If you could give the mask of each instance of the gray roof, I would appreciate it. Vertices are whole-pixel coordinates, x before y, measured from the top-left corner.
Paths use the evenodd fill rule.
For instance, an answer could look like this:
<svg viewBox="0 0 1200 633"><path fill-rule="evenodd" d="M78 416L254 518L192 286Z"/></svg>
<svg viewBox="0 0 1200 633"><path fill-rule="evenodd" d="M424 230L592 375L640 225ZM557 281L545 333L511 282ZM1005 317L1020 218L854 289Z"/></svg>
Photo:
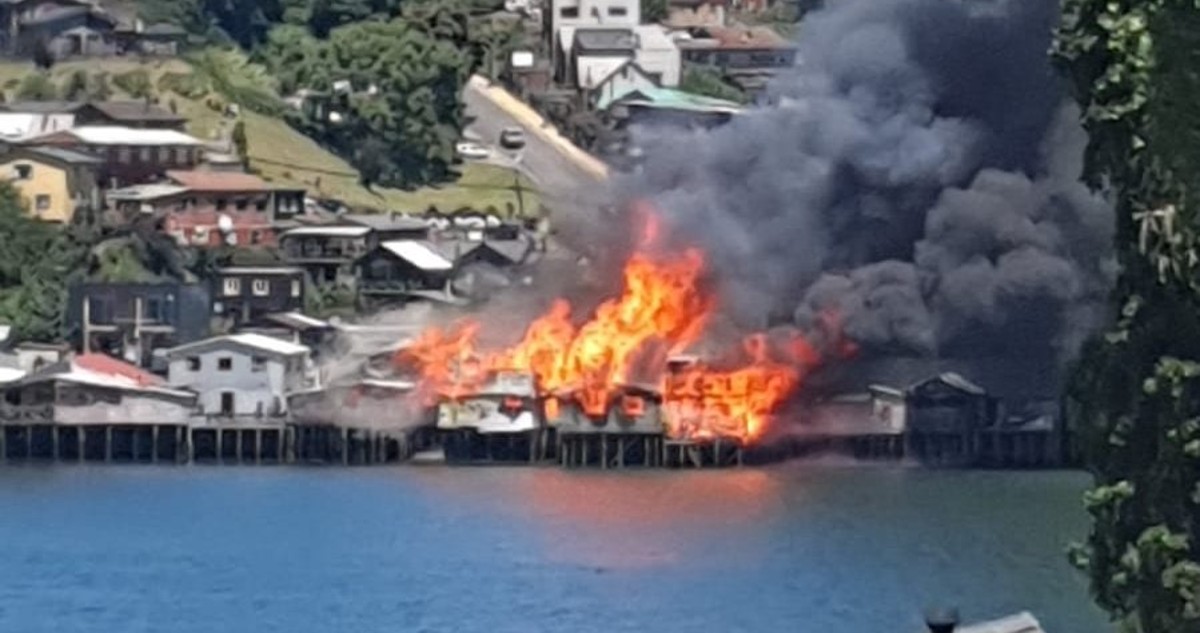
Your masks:
<svg viewBox="0 0 1200 633"><path fill-rule="evenodd" d="M100 9L87 6L72 6L52 9L22 22L23 26L38 26L81 15L90 15L95 18L115 26L116 20Z"/></svg>
<svg viewBox="0 0 1200 633"><path fill-rule="evenodd" d="M581 51L598 50L615 50L632 51L636 49L636 39L632 30L628 29L577 29L575 33L574 40L576 48Z"/></svg>
<svg viewBox="0 0 1200 633"><path fill-rule="evenodd" d="M32 155L69 164L90 165L97 165L102 163L102 160L89 154L72 150L62 148L46 146L32 147L24 148L23 151Z"/></svg>
<svg viewBox="0 0 1200 633"><path fill-rule="evenodd" d="M485 240L481 245L487 247L499 254L514 264L522 263L530 252L532 244L528 240L522 239L515 239L513 240Z"/></svg>
<svg viewBox="0 0 1200 633"><path fill-rule="evenodd" d="M144 29L141 34L146 35L177 36L187 35L186 30L174 24L166 23L156 23Z"/></svg>
<svg viewBox="0 0 1200 633"><path fill-rule="evenodd" d="M340 217L344 221L382 231L407 230L423 230L429 228L427 223L423 218L397 213L389 213L387 214L346 214Z"/></svg>

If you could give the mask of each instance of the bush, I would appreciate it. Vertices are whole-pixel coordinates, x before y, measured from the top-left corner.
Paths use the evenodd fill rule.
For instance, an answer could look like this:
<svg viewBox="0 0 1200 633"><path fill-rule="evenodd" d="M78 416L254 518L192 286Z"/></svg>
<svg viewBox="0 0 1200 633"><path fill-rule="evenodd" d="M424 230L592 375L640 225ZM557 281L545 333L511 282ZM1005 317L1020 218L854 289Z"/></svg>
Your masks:
<svg viewBox="0 0 1200 633"><path fill-rule="evenodd" d="M26 76L19 84L16 94L16 99L24 101L50 101L58 98L58 88L47 73L37 72Z"/></svg>
<svg viewBox="0 0 1200 633"><path fill-rule="evenodd" d="M127 93L132 97L138 99L152 96L153 88L148 71L137 69L124 73L113 76L113 82L118 88Z"/></svg>

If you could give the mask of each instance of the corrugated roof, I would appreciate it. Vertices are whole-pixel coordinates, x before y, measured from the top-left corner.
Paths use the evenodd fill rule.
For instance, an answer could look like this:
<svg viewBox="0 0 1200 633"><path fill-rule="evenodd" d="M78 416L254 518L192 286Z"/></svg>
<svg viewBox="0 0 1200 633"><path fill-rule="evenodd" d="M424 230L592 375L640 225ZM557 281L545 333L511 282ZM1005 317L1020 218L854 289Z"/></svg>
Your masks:
<svg viewBox="0 0 1200 633"><path fill-rule="evenodd" d="M26 147L22 150L32 155L71 164L86 164L97 165L102 163L102 160L92 155L64 148L47 146Z"/></svg>
<svg viewBox="0 0 1200 633"><path fill-rule="evenodd" d="M1016 615L987 622L965 626L961 626L955 629L956 633L1046 633L1036 618L1028 612L1023 612Z"/></svg>
<svg viewBox="0 0 1200 633"><path fill-rule="evenodd" d="M106 195L107 199L119 201L147 201L171 196L188 192L187 188L169 184L146 184L111 190Z"/></svg>
<svg viewBox="0 0 1200 633"><path fill-rule="evenodd" d="M574 31L574 44L577 49L584 52L594 50L624 50L633 51L637 46L637 41L632 30L625 28L607 29L579 28Z"/></svg>
<svg viewBox="0 0 1200 633"><path fill-rule="evenodd" d="M263 317L266 320L283 325L292 329L298 330L315 329L324 329L333 327L328 322L306 315L300 312L292 311L292 312L269 314Z"/></svg>
<svg viewBox="0 0 1200 633"><path fill-rule="evenodd" d="M296 267L278 266L261 266L257 267L247 266L233 266L218 268L217 272L223 274L248 274L271 275L293 275L302 273L301 269Z"/></svg>
<svg viewBox="0 0 1200 633"><path fill-rule="evenodd" d="M192 170L170 170L166 172L167 178L182 186L194 191L207 192L220 192L269 191L270 189L266 182L257 176L247 173Z"/></svg>
<svg viewBox="0 0 1200 633"><path fill-rule="evenodd" d="M618 93L612 97L604 96L597 103L597 109L604 110L617 103L631 105L698 112L727 113L732 114L740 111L741 106L734 102L695 94L676 89L656 87L646 87L642 88L632 88L622 93Z"/></svg>
<svg viewBox="0 0 1200 633"><path fill-rule="evenodd" d="M85 143L101 145L172 145L201 146L203 142L191 136L175 130L149 129L139 129L117 126L83 126L64 131Z"/></svg>
<svg viewBox="0 0 1200 633"><path fill-rule="evenodd" d="M398 213L384 213L382 214L345 214L340 217L345 221L383 231L396 230L417 230L429 228L428 222L424 218Z"/></svg>
<svg viewBox="0 0 1200 633"><path fill-rule="evenodd" d="M75 367L101 374L127 378L142 386L150 386L166 384L164 380L159 376L152 374L133 365L100 353L87 353L76 356L72 361Z"/></svg>
<svg viewBox="0 0 1200 633"><path fill-rule="evenodd" d="M306 226L294 228L287 231L282 234L287 236L296 235L302 236L307 235L338 237L359 237L367 235L372 230L368 227L363 226L325 225L323 226Z"/></svg>
<svg viewBox="0 0 1200 633"><path fill-rule="evenodd" d="M453 263L436 252L433 246L427 242L415 240L393 240L379 244L382 248L421 269L428 271L444 271L453 269Z"/></svg>
<svg viewBox="0 0 1200 633"><path fill-rule="evenodd" d="M306 354L310 352L309 347L261 334L249 332L213 337L175 347L165 351L167 357L176 356L203 347L226 342L280 355L288 356Z"/></svg>

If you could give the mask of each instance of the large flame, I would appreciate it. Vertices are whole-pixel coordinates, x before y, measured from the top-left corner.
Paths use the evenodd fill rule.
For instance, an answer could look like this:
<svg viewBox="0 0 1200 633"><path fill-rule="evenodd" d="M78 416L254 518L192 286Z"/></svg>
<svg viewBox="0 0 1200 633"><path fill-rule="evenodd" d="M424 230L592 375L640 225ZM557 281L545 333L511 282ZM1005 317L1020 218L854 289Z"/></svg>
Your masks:
<svg viewBox="0 0 1200 633"><path fill-rule="evenodd" d="M428 399L463 396L482 389L489 375L502 370L526 372L534 376L539 389L557 409L560 395L568 393L587 416L601 417L622 386L634 383L654 383L663 394L666 433L673 438L711 439L720 437L750 442L763 436L774 413L799 386L804 376L821 361L821 353L798 333L781 344L772 344L765 334L751 334L735 352L712 363L694 362L668 372L668 359L699 342L717 305L711 295L701 290L704 260L701 251L689 248L668 257L637 252L625 263L621 293L604 302L576 327L570 302L558 298L544 315L531 322L519 343L506 349L484 350L478 344L480 322L466 318L446 328L430 328L397 354L397 362L421 373L421 393ZM659 235L658 219L648 214L639 247L646 249Z"/></svg>

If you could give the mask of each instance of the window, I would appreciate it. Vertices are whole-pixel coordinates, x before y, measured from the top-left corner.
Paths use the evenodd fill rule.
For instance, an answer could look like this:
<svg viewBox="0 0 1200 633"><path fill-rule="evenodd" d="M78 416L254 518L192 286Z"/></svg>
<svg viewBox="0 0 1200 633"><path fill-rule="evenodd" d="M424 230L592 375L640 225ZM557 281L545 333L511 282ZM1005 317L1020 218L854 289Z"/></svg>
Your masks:
<svg viewBox="0 0 1200 633"><path fill-rule="evenodd" d="M261 240L261 235L259 231L255 230L251 230L249 233L249 240L250 244L255 245L260 244Z"/></svg>
<svg viewBox="0 0 1200 633"><path fill-rule="evenodd" d="M249 203L247 199L243 198L239 198L235 200L235 205L236 209L240 211L247 209Z"/></svg>
<svg viewBox="0 0 1200 633"><path fill-rule="evenodd" d="M201 370L201 361L200 357L196 356L190 356L186 359L188 370L193 372Z"/></svg>
<svg viewBox="0 0 1200 633"><path fill-rule="evenodd" d="M234 392L221 392L220 397L220 415L231 416L234 414Z"/></svg>
<svg viewBox="0 0 1200 633"><path fill-rule="evenodd" d="M151 162L151 147L141 147L139 154L139 158L141 162Z"/></svg>
<svg viewBox="0 0 1200 633"><path fill-rule="evenodd" d="M17 179L24 180L29 179L32 174L32 165L28 164L18 164L14 166Z"/></svg>
<svg viewBox="0 0 1200 633"><path fill-rule="evenodd" d="M224 211L227 205L227 200L223 198L217 198L215 206L217 211Z"/></svg>
<svg viewBox="0 0 1200 633"><path fill-rule="evenodd" d="M145 320L152 322L160 323L165 321L165 312L163 308L163 301L157 297L151 297L143 300L142 305L142 312L141 317Z"/></svg>
<svg viewBox="0 0 1200 633"><path fill-rule="evenodd" d="M189 162L188 157L188 149L180 147L175 149L175 162L181 164L185 164Z"/></svg>
<svg viewBox="0 0 1200 633"><path fill-rule="evenodd" d="M38 194L35 199L36 211L45 211L49 209L51 205L51 196L44 194Z"/></svg>
<svg viewBox="0 0 1200 633"><path fill-rule="evenodd" d="M267 365L267 361L266 357L260 356L253 356L252 359L252 371L256 372L260 372L265 370Z"/></svg>
<svg viewBox="0 0 1200 633"><path fill-rule="evenodd" d="M302 292L302 284L301 280L297 279L293 279L291 282L291 286L290 291L292 297L297 298L301 296Z"/></svg>
<svg viewBox="0 0 1200 633"><path fill-rule="evenodd" d="M611 6L607 8L607 12L608 16L613 17L621 17L626 16L628 11L626 7L622 6Z"/></svg>
<svg viewBox="0 0 1200 633"><path fill-rule="evenodd" d="M266 211L268 203L267 198L261 198L255 201L255 206L256 210L261 211Z"/></svg>
<svg viewBox="0 0 1200 633"><path fill-rule="evenodd" d="M113 320L110 301L104 297L88 297L86 307L88 312L87 317L87 321L92 324L111 324Z"/></svg>
<svg viewBox="0 0 1200 633"><path fill-rule="evenodd" d="M566 19L575 18L579 17L579 7L562 7L560 10L560 17Z"/></svg>
<svg viewBox="0 0 1200 633"><path fill-rule="evenodd" d="M170 162L170 158L171 154L170 148L165 146L158 149L158 161L161 163L166 163Z"/></svg>
<svg viewBox="0 0 1200 633"><path fill-rule="evenodd" d="M232 357L219 357L218 360L218 371L232 371Z"/></svg>
<svg viewBox="0 0 1200 633"><path fill-rule="evenodd" d="M269 296L270 286L269 280L263 279L254 279L252 286L252 291L255 296Z"/></svg>
<svg viewBox="0 0 1200 633"><path fill-rule="evenodd" d="M117 151L118 151L118 162L123 164L127 164L131 162L131 148L127 147L119 147Z"/></svg>
<svg viewBox="0 0 1200 633"><path fill-rule="evenodd" d="M241 279L234 277L228 277L223 280L223 294L227 296L236 296L241 294Z"/></svg>

